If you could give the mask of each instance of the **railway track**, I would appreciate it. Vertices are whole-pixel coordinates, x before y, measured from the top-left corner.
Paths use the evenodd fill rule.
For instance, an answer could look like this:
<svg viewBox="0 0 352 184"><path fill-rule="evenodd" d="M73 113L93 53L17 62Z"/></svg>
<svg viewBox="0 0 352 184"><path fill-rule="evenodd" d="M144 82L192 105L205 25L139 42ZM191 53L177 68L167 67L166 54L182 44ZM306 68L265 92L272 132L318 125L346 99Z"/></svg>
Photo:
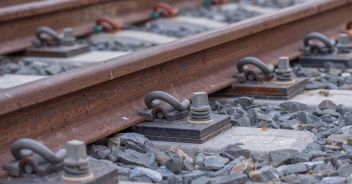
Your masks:
<svg viewBox="0 0 352 184"><path fill-rule="evenodd" d="M302 38L309 32L316 31L324 33L330 36L335 36L346 27L346 23L350 21L352 5L349 1L322 0L324 1L311 1L293 6L286 9L275 11L258 16L164 44L144 49L99 63L92 66L80 68L16 87L0 90L0 123L3 128L0 131L1 138L0 151L3 156L0 160L0 165L10 159L9 147L14 140L24 137L28 137L42 141L51 148L55 150L62 147L65 142L74 138L90 143L135 125L144 120L136 113L144 108L143 100L145 95L150 91L157 90L167 91L179 98L190 98L194 91L216 92L229 86L235 82L235 66L241 58L248 56L255 56L268 63L275 64L277 58L284 55L294 59L300 55L299 50L302 46ZM67 20L67 16L77 16L83 12L98 15L105 11L104 7L115 5L114 3L127 3L126 7L133 7L133 3L141 3L140 9L145 9L155 2L147 1L105 1L98 4L98 1L84 1L72 0L60 3L48 1L33 2L28 11L33 13L19 13L18 9L9 8L0 14L0 21L16 25L0 26L0 32L7 32L0 39L0 53L7 53L19 50L29 46L29 40L33 39L29 31L19 33L9 29L21 30L21 26L32 26L27 28L33 32L41 23L50 26L52 19L59 21ZM66 21L61 25L73 27L76 35L84 35L91 32L92 23L97 17L85 16L80 20L72 20ZM149 17L149 11L142 11L137 17L128 15L129 9L123 10L124 15L116 14L117 10L113 8L108 11L112 17L120 16L126 22L139 22L145 20ZM176 6L182 7L191 4L185 1ZM37 15L41 21L33 22ZM11 39L14 35L18 35L18 39ZM61 24L54 24L60 29ZM48 6L43 11L42 6Z"/></svg>

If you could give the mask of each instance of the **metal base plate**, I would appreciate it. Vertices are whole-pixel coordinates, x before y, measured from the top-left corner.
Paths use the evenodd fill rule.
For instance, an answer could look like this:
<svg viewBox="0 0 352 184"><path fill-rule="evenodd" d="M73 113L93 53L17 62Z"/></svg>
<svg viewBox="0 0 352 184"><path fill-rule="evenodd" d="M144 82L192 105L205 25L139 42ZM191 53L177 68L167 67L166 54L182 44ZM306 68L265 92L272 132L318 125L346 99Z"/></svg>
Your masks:
<svg viewBox="0 0 352 184"><path fill-rule="evenodd" d="M28 56L33 56L48 57L52 57L65 58L75 56L89 51L89 49L88 45L84 44L76 44L72 46L63 46L47 47L37 48L31 47L33 48L28 48L26 54Z"/></svg>
<svg viewBox="0 0 352 184"><path fill-rule="evenodd" d="M346 67L351 68L352 66L352 54L342 54L338 55L334 55L316 56L301 56L299 60L299 64L305 67L320 67L320 68L324 67L327 63L331 63L337 66L337 67L341 67L345 68Z"/></svg>
<svg viewBox="0 0 352 184"><path fill-rule="evenodd" d="M144 135L151 140L176 142L195 143L200 144L225 131L231 128L232 126L230 121L230 117L213 113L213 121L209 123L202 124L198 124L188 123L187 119L175 121L170 122L170 121L163 120L159 119L152 122L145 122L138 124L135 128L135 132L139 133Z"/></svg>
<svg viewBox="0 0 352 184"><path fill-rule="evenodd" d="M90 159L91 171L94 175L94 179L90 181L86 182L76 182L74 183L85 184L100 184L102 183L107 184L115 184L118 182L117 179L117 172L116 167L114 164L97 160L92 158ZM62 179L63 171L61 171L61 172L44 177L39 177L34 175L30 175L28 176L15 178L11 177L5 178L1 180L0 179L0 184L55 184L64 184L68 183L66 182Z"/></svg>
<svg viewBox="0 0 352 184"><path fill-rule="evenodd" d="M301 78L296 78L290 82L279 82L275 80L260 82L257 83L255 82L239 83L233 84L231 88L222 91L216 94L216 96L230 96L234 97L241 96L247 96L262 99L286 100L287 100L292 98L303 91L306 83L307 83L307 79Z"/></svg>

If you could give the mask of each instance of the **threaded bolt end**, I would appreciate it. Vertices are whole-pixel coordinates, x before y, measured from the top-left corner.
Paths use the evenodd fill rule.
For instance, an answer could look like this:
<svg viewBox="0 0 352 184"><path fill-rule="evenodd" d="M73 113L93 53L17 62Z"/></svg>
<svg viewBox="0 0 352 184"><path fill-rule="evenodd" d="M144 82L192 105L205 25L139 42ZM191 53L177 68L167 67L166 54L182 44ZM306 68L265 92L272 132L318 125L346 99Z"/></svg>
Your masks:
<svg viewBox="0 0 352 184"><path fill-rule="evenodd" d="M201 122L208 121L212 120L212 113L210 105L209 106L208 96L206 92L194 92L192 96L192 100L190 110L190 116L189 120L195 122Z"/></svg>
<svg viewBox="0 0 352 184"><path fill-rule="evenodd" d="M337 43L338 42L336 46L338 54L339 53L350 53L351 51L352 46L350 44L350 36L347 34L343 33L339 35L338 39Z"/></svg>
<svg viewBox="0 0 352 184"><path fill-rule="evenodd" d="M72 140L67 142L65 146L66 152L66 156L64 160L64 177L67 178L77 178L86 177L91 175L89 159L87 155L86 145L82 141L76 140Z"/></svg>
<svg viewBox="0 0 352 184"><path fill-rule="evenodd" d="M276 70L275 71L276 75L276 79L279 81L291 81L292 79L292 74L293 72L290 66L289 58L287 57L280 57L278 60L278 66Z"/></svg>
<svg viewBox="0 0 352 184"><path fill-rule="evenodd" d="M348 45L350 41L350 39L349 35L345 34L346 33L341 33L340 35L339 33L338 41L338 45Z"/></svg>
<svg viewBox="0 0 352 184"><path fill-rule="evenodd" d="M76 39L73 33L73 29L69 27L63 29L62 44L66 46L71 46L75 44Z"/></svg>

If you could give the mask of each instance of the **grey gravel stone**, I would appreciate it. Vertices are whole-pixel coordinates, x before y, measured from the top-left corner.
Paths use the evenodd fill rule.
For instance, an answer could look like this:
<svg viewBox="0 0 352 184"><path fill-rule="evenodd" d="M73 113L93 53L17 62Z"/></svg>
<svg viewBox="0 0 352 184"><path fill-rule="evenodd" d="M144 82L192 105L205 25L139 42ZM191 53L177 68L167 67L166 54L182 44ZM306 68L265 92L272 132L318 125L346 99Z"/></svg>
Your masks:
<svg viewBox="0 0 352 184"><path fill-rule="evenodd" d="M20 68L17 72L16 70L15 74L28 75L32 75L36 73L37 73L34 69L22 67L23 68Z"/></svg>
<svg viewBox="0 0 352 184"><path fill-rule="evenodd" d="M288 184L314 184L318 183L318 181L314 176L308 175L300 175L293 174L283 177L284 182L286 182Z"/></svg>
<svg viewBox="0 0 352 184"><path fill-rule="evenodd" d="M220 154L221 156L226 157L232 160L233 160L242 156L248 159L251 155L249 150L243 149L239 146L234 144L230 145L229 145L222 149Z"/></svg>
<svg viewBox="0 0 352 184"><path fill-rule="evenodd" d="M244 108L248 108L246 107L253 105L254 101L255 100L251 97L238 97L234 99L234 104L235 106L240 105Z"/></svg>
<svg viewBox="0 0 352 184"><path fill-rule="evenodd" d="M3 70L8 73L13 73L18 70L20 69L21 65L14 63L10 62L12 63L8 63L4 65L6 66L3 66Z"/></svg>
<svg viewBox="0 0 352 184"><path fill-rule="evenodd" d="M61 63L59 64L55 62L44 62L26 59L27 60L19 60L15 59L15 60L8 58L5 61L0 58L0 64L2 71L6 74L13 74L34 75L53 75L67 71L74 69L80 66L75 63Z"/></svg>
<svg viewBox="0 0 352 184"><path fill-rule="evenodd" d="M249 178L250 177L252 181L257 182L268 182L274 180L279 179L279 177L277 169L274 168L269 166L265 166L257 170L253 171L252 170L249 174Z"/></svg>
<svg viewBox="0 0 352 184"><path fill-rule="evenodd" d="M299 130L299 128L301 124L299 120L293 119L292 120L288 120L284 122L279 123L280 127L281 128L295 130Z"/></svg>
<svg viewBox="0 0 352 184"><path fill-rule="evenodd" d="M337 119L337 118L332 116L328 114L324 114L320 116L320 118L323 122L328 123L332 123L336 121Z"/></svg>
<svg viewBox="0 0 352 184"><path fill-rule="evenodd" d="M352 134L334 134L330 135L327 139L327 143L334 145L342 146L342 144L351 144L352 142Z"/></svg>
<svg viewBox="0 0 352 184"><path fill-rule="evenodd" d="M59 73L62 72L62 69L60 65L56 64L52 64L50 65L46 68L46 72L50 75L54 75Z"/></svg>
<svg viewBox="0 0 352 184"><path fill-rule="evenodd" d="M160 19L160 20L149 22L143 27L137 29L156 33L173 37L178 37L178 38L196 34L199 33L210 30L210 28L203 26L187 23L183 22L181 23L173 22L166 20L164 20Z"/></svg>
<svg viewBox="0 0 352 184"><path fill-rule="evenodd" d="M328 89L335 90L337 90L339 88L338 85L335 84L327 81L324 81L324 84L326 84Z"/></svg>
<svg viewBox="0 0 352 184"><path fill-rule="evenodd" d="M131 165L141 166L149 168L155 169L157 168L157 164L155 154L153 153L147 152L149 153L142 153L135 151L131 149L122 149L117 152L118 158L118 162L120 162L124 164Z"/></svg>
<svg viewBox="0 0 352 184"><path fill-rule="evenodd" d="M144 152L146 151L144 145L146 141L149 141L146 137L140 134L134 133L125 133L120 136L120 140L121 144L125 146L125 147L129 149L133 149L139 152Z"/></svg>
<svg viewBox="0 0 352 184"><path fill-rule="evenodd" d="M308 110L308 106L305 104L297 102L292 102L288 101L290 102L284 102L279 105L284 111L292 112L296 112Z"/></svg>
<svg viewBox="0 0 352 184"><path fill-rule="evenodd" d="M316 81L312 81L310 82L305 86L305 90L310 90L323 89L327 89L328 87L327 85L321 82Z"/></svg>
<svg viewBox="0 0 352 184"><path fill-rule="evenodd" d="M167 178L172 176L173 175L175 174L169 170L166 166L161 166L157 169L155 170L159 173L160 173L163 178Z"/></svg>
<svg viewBox="0 0 352 184"><path fill-rule="evenodd" d="M206 176L206 173L204 171L196 170L192 172L187 174L181 175L182 178L184 183L190 183L191 181L201 177Z"/></svg>
<svg viewBox="0 0 352 184"><path fill-rule="evenodd" d="M130 178L127 180L132 181L144 183L153 183L152 179L148 178L150 177L144 176L136 176L132 177L128 177Z"/></svg>
<svg viewBox="0 0 352 184"><path fill-rule="evenodd" d="M171 176L167 178L166 183L169 184L183 184L183 180L181 176L175 175L171 175Z"/></svg>
<svg viewBox="0 0 352 184"><path fill-rule="evenodd" d="M194 162L192 158L187 158L183 160L183 168L184 170L193 171L194 169Z"/></svg>
<svg viewBox="0 0 352 184"><path fill-rule="evenodd" d="M237 7L239 8L228 10L220 8L222 7L216 6L198 6L194 8L187 8L183 10L181 10L180 15L190 16L195 17L200 17L209 19L222 22L227 22L231 23L233 22L237 22L244 19L255 16L260 15L258 12L245 9L246 8Z"/></svg>
<svg viewBox="0 0 352 184"><path fill-rule="evenodd" d="M316 116L307 112L300 112L298 113L293 115L293 117L297 118L301 123L306 124L315 124L320 122L321 120Z"/></svg>
<svg viewBox="0 0 352 184"><path fill-rule="evenodd" d="M213 178L211 183L214 184L239 184L246 183L247 179L248 178L246 174L230 174L232 175L221 176L214 178Z"/></svg>
<svg viewBox="0 0 352 184"><path fill-rule="evenodd" d="M179 158L181 158L183 166L182 165L182 169L189 171L193 171L194 169L194 161L192 157L191 157L182 150L181 149L176 147L172 147L171 150L171 152L175 153Z"/></svg>
<svg viewBox="0 0 352 184"><path fill-rule="evenodd" d="M346 165L351 164L351 160L349 159L345 159L341 158L343 159L339 159L335 161L334 162L334 166L338 168L343 165Z"/></svg>
<svg viewBox="0 0 352 184"><path fill-rule="evenodd" d="M111 154L112 150L107 147L102 145L91 145L88 150L88 154L97 159L105 159L107 158L109 154Z"/></svg>
<svg viewBox="0 0 352 184"><path fill-rule="evenodd" d="M304 163L299 163L295 164L283 165L277 168L278 173L282 176L285 175L297 173L304 173L308 171L308 168L306 164Z"/></svg>
<svg viewBox="0 0 352 184"><path fill-rule="evenodd" d="M325 152L320 150L313 150L308 153L309 157L309 160L312 160L318 157L326 157L329 155Z"/></svg>
<svg viewBox="0 0 352 184"><path fill-rule="evenodd" d="M345 123L343 124L348 125L352 125L352 114L350 113L347 114L347 113L343 115L343 117L345 121Z"/></svg>
<svg viewBox="0 0 352 184"><path fill-rule="evenodd" d="M233 168L237 165L241 163L245 163L246 162L246 158L242 157L240 157L238 158L233 160L227 163L222 169L226 171L226 173L231 173Z"/></svg>
<svg viewBox="0 0 352 184"><path fill-rule="evenodd" d="M108 139L108 147L114 149L118 149L120 146L121 145L120 134L118 134Z"/></svg>
<svg viewBox="0 0 352 184"><path fill-rule="evenodd" d="M254 5L267 7L274 8L281 8L288 7L294 5L298 3L298 1L292 0L255 0L249 1L245 0L241 0L241 2L245 3L249 3L250 2L254 4Z"/></svg>
<svg viewBox="0 0 352 184"><path fill-rule="evenodd" d="M221 156L219 155L208 155L210 156L205 156L204 159L204 168L208 170L218 170L222 168L225 164L229 162L229 159Z"/></svg>
<svg viewBox="0 0 352 184"><path fill-rule="evenodd" d="M135 177L146 177L150 179L154 182L159 182L163 179L162 178L161 174L156 171L146 168L141 167L137 167L133 169L132 169L129 175L129 179L130 177L133 181Z"/></svg>
<svg viewBox="0 0 352 184"><path fill-rule="evenodd" d="M337 105L330 100L325 100L321 102L318 106L319 109L322 110L328 109L336 111L337 109Z"/></svg>
<svg viewBox="0 0 352 184"><path fill-rule="evenodd" d="M269 161L272 163L273 167L277 167L289 161L295 157L295 156L299 155L299 152L297 150L281 149L283 150L270 151L269 154Z"/></svg>
<svg viewBox="0 0 352 184"><path fill-rule="evenodd" d="M319 116L326 114L332 116L336 117L340 117L341 115L337 112L333 110L329 109L319 110L318 108L315 113L316 114Z"/></svg>
<svg viewBox="0 0 352 184"><path fill-rule="evenodd" d="M345 134L352 134L352 125L350 125L348 126L342 127L341 129L344 135Z"/></svg>
<svg viewBox="0 0 352 184"><path fill-rule="evenodd" d="M248 127L251 126L251 121L247 112L241 107L234 107L233 109L233 113L231 115L231 120L232 124L236 126L236 125L244 127Z"/></svg>
<svg viewBox="0 0 352 184"><path fill-rule="evenodd" d="M204 166L205 169L210 170L218 170L222 168L225 164L229 162L229 159L227 158L225 158L219 155L215 154L216 155L205 155L203 158L203 160L198 160L200 159L198 156L197 163L202 162L203 162Z"/></svg>
<svg viewBox="0 0 352 184"><path fill-rule="evenodd" d="M210 184L211 183L211 179L206 176L202 176L202 177L197 178L191 181L191 184Z"/></svg>
<svg viewBox="0 0 352 184"><path fill-rule="evenodd" d="M128 176L131 171L131 169L126 167L121 167L123 166L116 165L118 174L120 175L124 175Z"/></svg>
<svg viewBox="0 0 352 184"><path fill-rule="evenodd" d="M313 161L311 162L304 162L310 171L311 170L312 170L316 167L321 167L321 166L326 164L326 162L324 161Z"/></svg>
<svg viewBox="0 0 352 184"><path fill-rule="evenodd" d="M325 179L324 177L320 183L323 184L342 184L346 183L346 178L342 177L325 177Z"/></svg>
<svg viewBox="0 0 352 184"><path fill-rule="evenodd" d="M199 153L196 157L195 162L197 166L198 167L202 169L204 169L205 166L204 165L205 154L203 153Z"/></svg>
<svg viewBox="0 0 352 184"><path fill-rule="evenodd" d="M335 170L335 169L331 162L326 160L327 159L320 159L324 161L324 163L316 164L313 169L313 171L319 173L320 171L320 173L325 170Z"/></svg>
<svg viewBox="0 0 352 184"><path fill-rule="evenodd" d="M230 174L240 174L244 173L248 174L251 170L252 171L256 169L256 164L249 160L245 160L247 161L244 161L233 166L230 172Z"/></svg>
<svg viewBox="0 0 352 184"><path fill-rule="evenodd" d="M204 184L202 183L207 184L211 184L211 179L209 177L205 176L201 176L201 177L195 179L191 181L191 184Z"/></svg>
<svg viewBox="0 0 352 184"><path fill-rule="evenodd" d="M182 171L183 163L182 157L181 159L178 155L175 155L177 154L171 152L167 152L168 158L165 163L166 167L172 172L176 174L180 173Z"/></svg>
<svg viewBox="0 0 352 184"><path fill-rule="evenodd" d="M340 176L345 177L351 176L352 174L352 165L350 164L347 164L343 165L338 168L338 172Z"/></svg>

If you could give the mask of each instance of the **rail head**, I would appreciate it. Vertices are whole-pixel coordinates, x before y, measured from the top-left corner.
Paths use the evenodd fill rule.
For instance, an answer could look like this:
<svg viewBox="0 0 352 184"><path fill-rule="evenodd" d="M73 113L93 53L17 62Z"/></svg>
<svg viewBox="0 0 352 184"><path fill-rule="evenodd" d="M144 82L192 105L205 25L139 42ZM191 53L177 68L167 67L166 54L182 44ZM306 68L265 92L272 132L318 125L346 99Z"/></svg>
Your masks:
<svg viewBox="0 0 352 184"><path fill-rule="evenodd" d="M12 6L0 8L0 22L4 22L9 21L16 19L27 18L31 16L35 16L53 12L58 11L64 11L68 9L81 7L93 5L99 3L103 3L108 2L114 0L61 0L59 1L38 1L26 3L24 3Z"/></svg>

